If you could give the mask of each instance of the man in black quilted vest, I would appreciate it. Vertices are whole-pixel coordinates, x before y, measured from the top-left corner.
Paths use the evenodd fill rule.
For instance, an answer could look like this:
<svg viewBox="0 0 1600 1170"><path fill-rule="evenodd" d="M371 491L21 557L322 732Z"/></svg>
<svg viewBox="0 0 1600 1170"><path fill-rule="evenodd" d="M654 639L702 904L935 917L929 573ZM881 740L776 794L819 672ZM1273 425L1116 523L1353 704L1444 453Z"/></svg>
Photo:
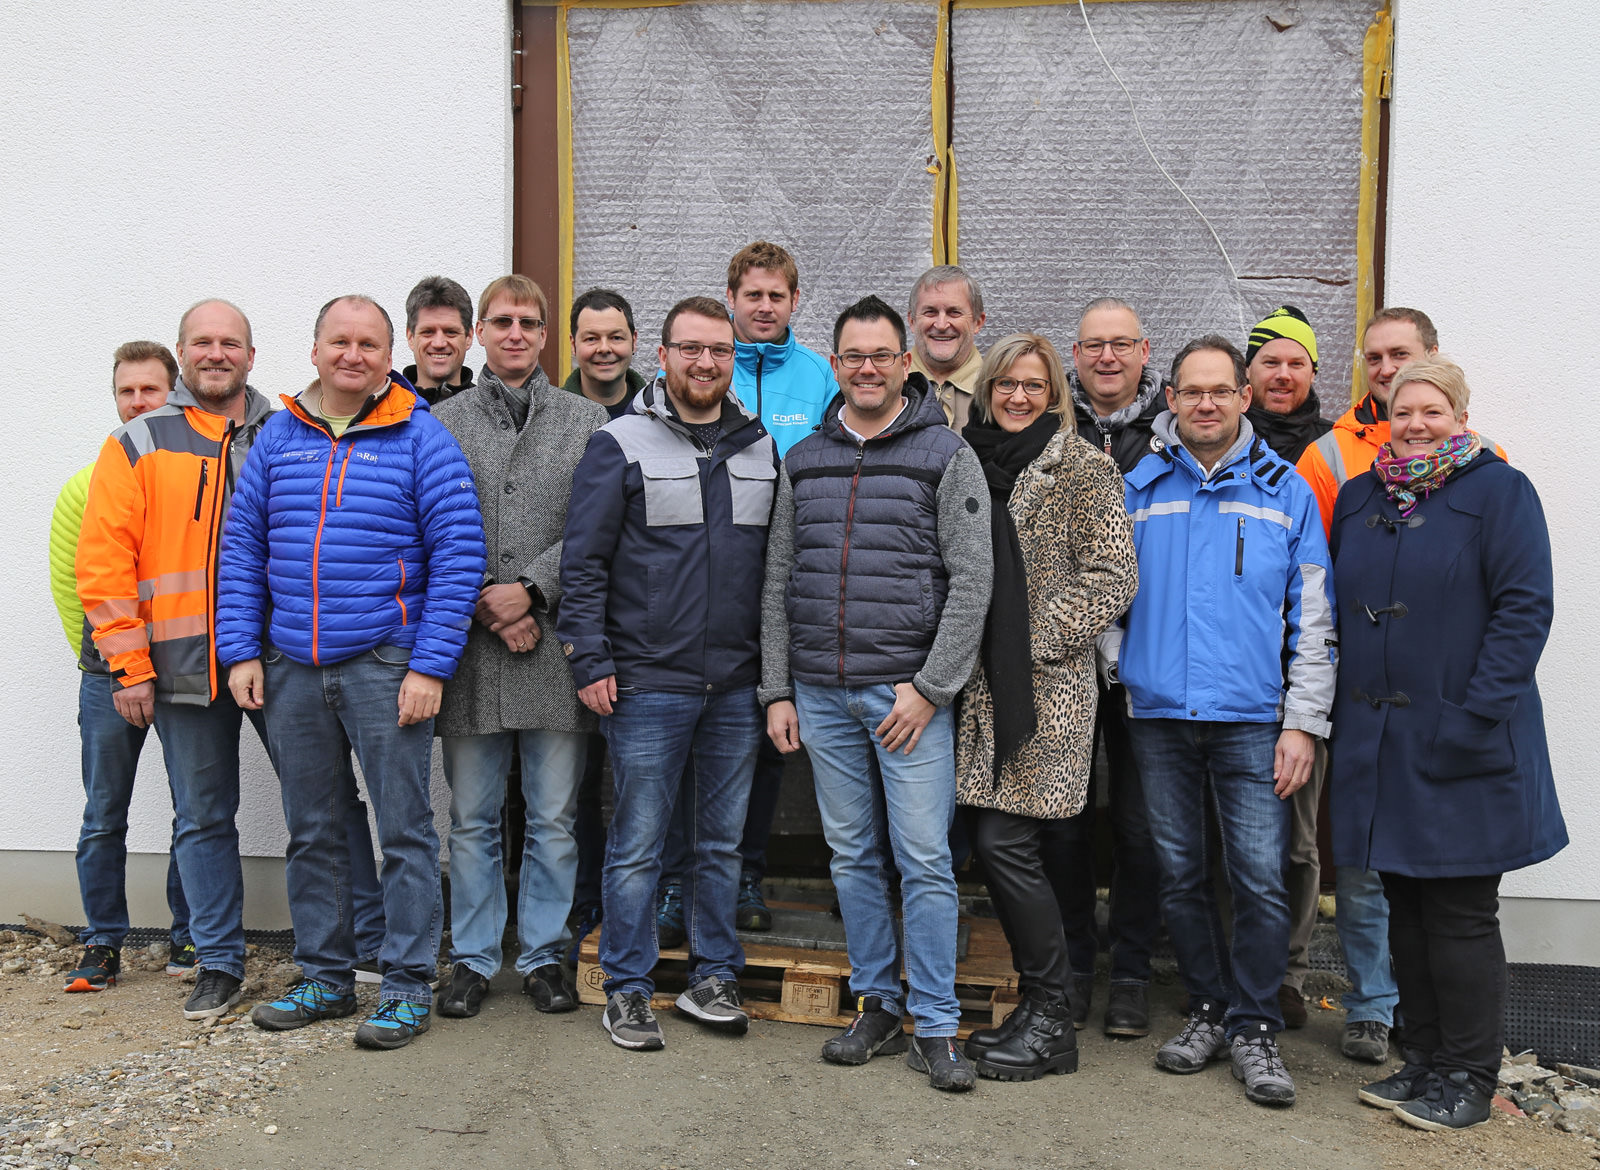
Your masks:
<svg viewBox="0 0 1600 1170"><path fill-rule="evenodd" d="M822 1045L825 1061L864 1065L873 1055L907 1050L901 1017L908 1007L916 1028L906 1062L942 1090L968 1090L975 1084L974 1072L954 1042L959 1021L955 982L957 899L948 840L955 799L952 702L973 671L990 596L992 568L988 490L976 454L952 431L924 376L911 372L904 320L889 304L872 295L843 310L836 322L831 364L842 391L817 430L786 454L771 522L762 619L763 703L767 705L768 734L781 751L809 750L851 961L858 1014L848 1028ZM902 952L888 892L887 841L901 877L908 998L901 993Z"/></svg>

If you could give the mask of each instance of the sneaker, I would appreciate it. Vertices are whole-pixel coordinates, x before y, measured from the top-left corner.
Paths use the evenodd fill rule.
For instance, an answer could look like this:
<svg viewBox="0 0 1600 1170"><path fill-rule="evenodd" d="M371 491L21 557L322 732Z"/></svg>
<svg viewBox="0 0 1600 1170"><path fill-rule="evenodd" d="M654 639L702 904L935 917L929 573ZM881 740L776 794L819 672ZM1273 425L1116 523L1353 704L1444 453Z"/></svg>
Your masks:
<svg viewBox="0 0 1600 1170"><path fill-rule="evenodd" d="M79 966L67 974L64 992L98 992L116 984L120 968L120 953L118 949L107 945L87 945Z"/></svg>
<svg viewBox="0 0 1600 1170"><path fill-rule="evenodd" d="M396 999L383 1000L377 1011L357 1027L353 1039L358 1046L371 1049L393 1049L405 1046L416 1036L428 1030L431 1016L430 1006Z"/></svg>
<svg viewBox="0 0 1600 1170"><path fill-rule="evenodd" d="M1233 1038L1231 1050L1233 1076L1244 1085L1247 1098L1258 1104L1276 1106L1292 1106L1295 1101L1295 1086L1284 1065L1274 1036L1263 1023L1248 1029Z"/></svg>
<svg viewBox="0 0 1600 1170"><path fill-rule="evenodd" d="M357 983L381 984L382 978L377 959L373 958L356 962L353 966L354 978Z"/></svg>
<svg viewBox="0 0 1600 1170"><path fill-rule="evenodd" d="M955 1037L930 1037L914 1036L907 1054L906 1063L913 1070L927 1074L933 1088L943 1091L956 1092L968 1091L975 1087L977 1076L972 1066L958 1048Z"/></svg>
<svg viewBox="0 0 1600 1170"><path fill-rule="evenodd" d="M1115 983L1110 986L1107 1007L1104 1014L1103 1031L1107 1037L1143 1037L1149 1035L1150 1029L1147 989L1145 985L1134 983Z"/></svg>
<svg viewBox="0 0 1600 1170"><path fill-rule="evenodd" d="M634 1050L659 1050L664 1048L664 1038L660 1026L651 1009L648 996L641 991L614 993L609 999L602 1021L613 1042L623 1048Z"/></svg>
<svg viewBox="0 0 1600 1170"><path fill-rule="evenodd" d="M222 970L210 968L200 968L197 976L195 989L185 1004L183 1014L186 1020L197 1020L220 1017L240 1001L242 980Z"/></svg>
<svg viewBox="0 0 1600 1170"><path fill-rule="evenodd" d="M1289 1029L1299 1029L1307 1026L1308 1014L1303 995L1299 990L1286 983L1280 986L1277 997L1278 1003L1285 1027Z"/></svg>
<svg viewBox="0 0 1600 1170"><path fill-rule="evenodd" d="M1388 1058L1390 1027L1378 1021L1364 1020L1346 1023L1340 1045L1341 1053L1349 1059L1371 1064L1384 1064Z"/></svg>
<svg viewBox="0 0 1600 1170"><path fill-rule="evenodd" d="M1487 1123L1491 1110L1491 1094L1472 1083L1466 1071L1456 1071L1445 1075L1429 1073L1420 1096L1395 1106L1394 1113L1397 1119L1412 1127L1433 1131L1446 1131L1470 1128Z"/></svg>
<svg viewBox="0 0 1600 1170"><path fill-rule="evenodd" d="M251 1020L256 1026L266 1030L283 1031L299 1028L321 1019L343 1018L354 1013L358 1003L353 992L341 994L313 980L301 980L280 998L270 1003L256 1005L251 1014Z"/></svg>
<svg viewBox="0 0 1600 1170"><path fill-rule="evenodd" d="M714 1030L742 1036L748 1031L750 1016L742 1006L742 996L737 982L711 976L680 994L676 1001L676 1008Z"/></svg>
<svg viewBox="0 0 1600 1170"><path fill-rule="evenodd" d="M575 968L578 963L581 947L586 937L602 923L603 909L601 903L593 903L586 906L574 909L567 922L571 942L566 953L566 962Z"/></svg>
<svg viewBox="0 0 1600 1170"><path fill-rule="evenodd" d="M656 913L657 943L659 950L672 950L681 947L686 939L682 887L679 882L667 882L659 891Z"/></svg>
<svg viewBox="0 0 1600 1170"><path fill-rule="evenodd" d="M170 945L165 974L179 978L195 968L197 960L196 949L192 941L180 943L174 939Z"/></svg>
<svg viewBox="0 0 1600 1170"><path fill-rule="evenodd" d="M766 905L762 891L760 875L750 870L741 870L736 913L736 929L761 932L771 931L773 920L771 911Z"/></svg>
<svg viewBox="0 0 1600 1170"><path fill-rule="evenodd" d="M573 990L567 983L563 969L556 963L548 963L536 968L523 978L523 993L532 998L536 1010L543 1013L556 1014L576 1010L579 1005Z"/></svg>
<svg viewBox="0 0 1600 1170"><path fill-rule="evenodd" d="M903 1029L903 1018L900 1013L886 1009L878 996L862 996L857 999L857 1016L841 1033L824 1042L821 1053L824 1060L831 1063L853 1065L865 1064L876 1054L898 1054L907 1050L911 1041Z"/></svg>
<svg viewBox="0 0 1600 1170"><path fill-rule="evenodd" d="M1178 1035L1161 1046L1155 1057L1157 1067L1177 1074L1189 1074L1201 1072L1208 1063L1224 1055L1228 1047L1225 1030L1221 1022L1224 1011L1222 1006L1211 1001L1201 1000Z"/></svg>
<svg viewBox="0 0 1600 1170"><path fill-rule="evenodd" d="M489 990L489 980L463 963L454 964L447 989L441 998L438 1009L440 1016L452 1018L470 1018L477 1015Z"/></svg>
<svg viewBox="0 0 1600 1170"><path fill-rule="evenodd" d="M1074 1028L1081 1031L1085 1028L1090 1010L1095 977L1091 974L1072 974L1069 1002Z"/></svg>
<svg viewBox="0 0 1600 1170"><path fill-rule="evenodd" d="M1374 1107L1391 1109L1422 1096L1433 1071L1425 1065L1408 1061L1401 1070L1383 1079L1359 1088L1357 1095L1359 1100Z"/></svg>

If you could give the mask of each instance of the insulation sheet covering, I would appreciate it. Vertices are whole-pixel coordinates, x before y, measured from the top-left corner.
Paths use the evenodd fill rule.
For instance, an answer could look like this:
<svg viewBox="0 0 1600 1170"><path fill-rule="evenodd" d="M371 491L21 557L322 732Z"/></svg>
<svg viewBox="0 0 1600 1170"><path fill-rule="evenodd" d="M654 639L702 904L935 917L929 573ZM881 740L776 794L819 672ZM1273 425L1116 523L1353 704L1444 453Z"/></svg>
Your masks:
<svg viewBox="0 0 1600 1170"><path fill-rule="evenodd" d="M836 3L690 4L642 9L573 9L568 12L574 175L574 295L593 285L615 287L632 301L640 333L636 368L653 373L661 323L672 303L691 294L723 298L728 260L755 238L776 242L794 253L800 270L800 302L791 326L801 342L827 353L836 312L861 296L876 292L900 307L917 275L930 264L934 176L926 170L933 152L930 90L938 16L935 3L847 0Z"/></svg>
<svg viewBox="0 0 1600 1170"><path fill-rule="evenodd" d="M1016 329L1037 329L1059 343L1065 359L1083 304L1100 295L1118 296L1137 306L1152 344L1151 364L1162 372L1186 339L1216 330L1243 348L1250 327L1280 303L1300 306L1317 332L1320 362L1316 383L1326 416L1347 409L1355 332L1363 38L1377 4L1350 0L1165 0L1087 4L1093 35L1130 92L1154 155L1212 223L1240 278L1236 281L1205 223L1161 174L1140 141L1126 96L1092 44L1079 5L955 10L952 37L954 94L953 145L959 171L959 259L983 284L989 321L980 340L988 343Z"/></svg>

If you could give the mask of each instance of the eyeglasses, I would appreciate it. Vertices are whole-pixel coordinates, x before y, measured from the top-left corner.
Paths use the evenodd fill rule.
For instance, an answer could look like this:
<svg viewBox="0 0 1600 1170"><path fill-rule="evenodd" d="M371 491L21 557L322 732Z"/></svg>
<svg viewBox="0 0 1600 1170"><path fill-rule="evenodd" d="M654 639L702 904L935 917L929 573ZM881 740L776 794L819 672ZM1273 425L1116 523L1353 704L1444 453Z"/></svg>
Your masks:
<svg viewBox="0 0 1600 1170"><path fill-rule="evenodd" d="M732 344L724 343L707 344L697 341L686 341L682 342L666 342L666 348L675 348L684 359L692 362L698 360L707 350L715 362L728 362L734 357L735 348Z"/></svg>
<svg viewBox="0 0 1600 1170"><path fill-rule="evenodd" d="M501 330L508 330L515 324L519 325L524 332L532 332L543 327L545 322L539 319L530 317L515 317L506 315L484 318L487 323Z"/></svg>
<svg viewBox="0 0 1600 1170"><path fill-rule="evenodd" d="M1124 337L1110 340L1079 340L1076 345L1084 355L1091 357L1098 357L1109 346L1114 356L1123 357L1131 354L1141 339Z"/></svg>
<svg viewBox="0 0 1600 1170"><path fill-rule="evenodd" d="M1203 398L1208 399L1219 406L1225 405L1241 392L1239 388L1226 387L1208 390L1188 389L1172 391L1173 395L1178 402L1187 407L1197 406Z"/></svg>
<svg viewBox="0 0 1600 1170"><path fill-rule="evenodd" d="M994 391L1005 397L1012 396L1020 387L1028 397L1035 398L1046 395L1050 389L1049 381L1034 379L1020 381L1009 377L1001 377L993 380L990 385Z"/></svg>
<svg viewBox="0 0 1600 1170"><path fill-rule="evenodd" d="M903 356L904 351L895 351L881 350L866 354L850 351L835 355L842 366L848 369L860 369L869 360L876 369L883 370L891 368L894 363Z"/></svg>

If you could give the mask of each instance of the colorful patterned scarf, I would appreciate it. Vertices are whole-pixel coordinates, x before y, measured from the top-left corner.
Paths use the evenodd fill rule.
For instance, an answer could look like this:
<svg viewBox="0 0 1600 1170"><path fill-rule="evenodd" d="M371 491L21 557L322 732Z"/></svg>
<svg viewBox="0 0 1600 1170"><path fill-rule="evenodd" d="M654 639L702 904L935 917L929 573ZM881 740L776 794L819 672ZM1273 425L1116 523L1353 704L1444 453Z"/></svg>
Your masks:
<svg viewBox="0 0 1600 1170"><path fill-rule="evenodd" d="M1451 437L1430 453L1404 458L1395 455L1390 442L1380 448L1375 464L1388 496L1398 503L1401 517L1408 517L1420 501L1439 488L1451 474L1473 461L1484 449L1478 433L1468 431Z"/></svg>

